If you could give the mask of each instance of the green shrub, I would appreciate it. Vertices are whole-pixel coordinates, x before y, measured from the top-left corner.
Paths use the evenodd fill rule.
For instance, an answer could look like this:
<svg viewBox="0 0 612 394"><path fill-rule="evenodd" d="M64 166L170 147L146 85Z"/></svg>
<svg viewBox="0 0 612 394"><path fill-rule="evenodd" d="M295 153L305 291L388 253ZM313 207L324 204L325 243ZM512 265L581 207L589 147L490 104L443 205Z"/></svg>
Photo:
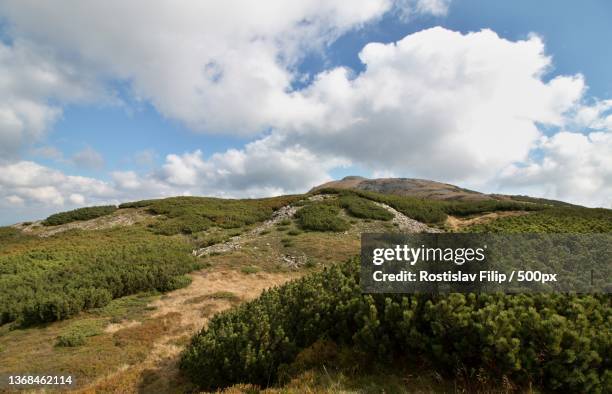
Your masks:
<svg viewBox="0 0 612 394"><path fill-rule="evenodd" d="M231 302L236 302L240 300L240 297L234 293L229 291L219 291L205 296L209 299L220 299L227 300ZM250 266L251 272L253 267L251 267ZM251 273L256 273L257 271L253 272ZM243 267L246 268L248 267Z"/></svg>
<svg viewBox="0 0 612 394"><path fill-rule="evenodd" d="M256 266L244 266L241 268L241 272L245 274L252 274L256 273L260 271L260 268Z"/></svg>
<svg viewBox="0 0 612 394"><path fill-rule="evenodd" d="M562 206L546 209L527 215L499 218L486 224L472 225L464 231L472 232L515 233L605 233L612 232L612 210L606 209L592 209L580 207L565 207Z"/></svg>
<svg viewBox="0 0 612 394"><path fill-rule="evenodd" d="M57 341L56 346L61 347L76 347L81 346L85 344L85 335L78 331L73 331L59 336Z"/></svg>
<svg viewBox="0 0 612 394"><path fill-rule="evenodd" d="M296 236L301 234L302 232L296 229L293 229L287 232L287 234L291 236Z"/></svg>
<svg viewBox="0 0 612 394"><path fill-rule="evenodd" d="M465 216L488 212L500 211L523 210L532 211L544 209L550 206L542 203L528 203L520 201L498 200L470 201L454 201L430 200L391 194L384 194L375 192L359 190L325 189L321 189L316 193L327 194L338 194L340 203L346 199L350 201L364 199L386 204L411 218L425 223L436 224L444 222L448 214L460 216ZM360 206L364 203L357 202L356 214L350 215L372 219L379 219L368 214L371 208ZM347 208L350 214L351 209ZM378 211L382 215L382 211Z"/></svg>
<svg viewBox="0 0 612 394"><path fill-rule="evenodd" d="M195 336L181 357L180 368L196 383L206 390L214 390L240 382L266 386L274 382L280 369L294 361L299 352L320 340L330 340L341 346L347 346L370 358L372 367L398 361L407 356L425 358L438 371L464 370L469 374L483 374L499 379L505 376L526 387L533 383L554 390L565 392L601 392L610 387L612 315L609 295L532 294L528 295L479 294L455 294L436 296L425 294L362 294L359 285L359 269L358 258L345 264L339 265L263 293L258 299L213 317L208 326Z"/></svg>
<svg viewBox="0 0 612 394"><path fill-rule="evenodd" d="M340 209L336 206L324 203L325 202L319 202L308 205L300 209L296 214L300 227L305 230L318 231L331 231L336 232L345 231L350 228L350 224L342 218L338 216Z"/></svg>
<svg viewBox="0 0 612 394"><path fill-rule="evenodd" d="M191 245L186 241L154 235L142 228L130 227L95 231L70 231L55 237L43 238L26 238L17 243L10 244L0 256L0 324L16 321L23 326L65 319L85 310L105 306L114 298L149 290L166 291L187 285L190 278L183 275L202 266L191 255Z"/></svg>
<svg viewBox="0 0 612 394"><path fill-rule="evenodd" d="M365 219L383 220L386 221L393 218L393 214L382 207L375 205L372 201L352 195L344 195L339 200L339 204L342 208L346 209L349 214L354 217Z"/></svg>
<svg viewBox="0 0 612 394"><path fill-rule="evenodd" d="M88 220L108 215L117 210L117 207L113 205L107 206L98 206L81 208L70 211L53 214L43 221L42 224L46 226L50 226L59 225L76 221Z"/></svg>
<svg viewBox="0 0 612 394"><path fill-rule="evenodd" d="M20 230L12 227L0 227L0 246L7 246L12 243L14 243L33 238L32 236L25 234Z"/></svg>
<svg viewBox="0 0 612 394"><path fill-rule="evenodd" d="M259 199L247 199L239 200L202 197L177 197L124 204L120 207L144 206L151 214L162 215L166 218L158 221L150 226L154 233L165 235L182 234L191 234L206 230L214 226L228 229L237 228L269 219L274 211L296 200L300 196L282 196L273 198Z"/></svg>

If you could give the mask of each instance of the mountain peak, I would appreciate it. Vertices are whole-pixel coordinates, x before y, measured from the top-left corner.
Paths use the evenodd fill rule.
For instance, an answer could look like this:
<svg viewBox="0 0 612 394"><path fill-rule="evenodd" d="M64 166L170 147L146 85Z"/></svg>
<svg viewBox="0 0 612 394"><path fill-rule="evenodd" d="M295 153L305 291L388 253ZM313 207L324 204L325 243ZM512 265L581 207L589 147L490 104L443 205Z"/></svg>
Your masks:
<svg viewBox="0 0 612 394"><path fill-rule="evenodd" d="M392 194L422 198L442 200L471 201L489 200L496 199L492 196L463 188L453 185L429 180L410 178L386 178L370 179L359 176L347 176L339 180L328 182L313 188L312 192L324 188L350 189L379 192L380 193Z"/></svg>

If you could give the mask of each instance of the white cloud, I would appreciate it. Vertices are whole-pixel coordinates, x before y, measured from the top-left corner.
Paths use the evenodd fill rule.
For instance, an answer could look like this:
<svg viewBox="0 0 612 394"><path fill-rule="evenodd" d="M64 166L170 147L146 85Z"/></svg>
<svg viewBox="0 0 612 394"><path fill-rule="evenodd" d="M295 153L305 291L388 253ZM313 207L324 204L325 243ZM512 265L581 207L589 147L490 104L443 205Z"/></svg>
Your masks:
<svg viewBox="0 0 612 394"><path fill-rule="evenodd" d="M104 167L105 163L103 156L98 152L89 146L78 152L73 155L71 160L74 165L85 168L90 169L100 169Z"/></svg>
<svg viewBox="0 0 612 394"><path fill-rule="evenodd" d="M24 204L28 205L53 206L63 206L67 201L76 205L85 200L85 196L94 201L105 201L116 197L116 190L107 183L96 179L78 176L68 176L59 171L28 161L21 161L15 163L0 165L0 198L3 197L8 203L18 205Z"/></svg>
<svg viewBox="0 0 612 394"><path fill-rule="evenodd" d="M134 159L135 163L141 166L148 167L152 166L155 162L158 156L154 149L146 149L139 152L138 152L134 155Z"/></svg>
<svg viewBox="0 0 612 394"><path fill-rule="evenodd" d="M149 101L164 115L184 122L196 130L257 133L282 118L283 108L295 106L292 96L288 93L293 79L300 77L295 70L296 63L307 52L320 49L344 32L380 17L392 7L391 0L354 0L349 7L341 0L292 1L276 0L253 3L238 1L196 1L170 2L130 1L80 2L78 6L68 0L46 3L19 0L1 2L0 13L6 16L12 35L21 37L24 42L34 42L60 60L67 59L85 75L93 72L100 77L128 81L135 96Z"/></svg>
<svg viewBox="0 0 612 394"><path fill-rule="evenodd" d="M57 104L51 104L51 99L65 103L76 102L86 102L95 98L105 97L103 91L86 70L78 70L68 63L61 61L51 52L47 51L39 45L17 38L10 46L0 41L0 106L0 160L16 159L24 146L42 139L52 124L60 117L62 110Z"/></svg>
<svg viewBox="0 0 612 394"><path fill-rule="evenodd" d="M558 198L584 205L612 208L612 130L605 132L593 132L587 135L578 133L564 131L556 134L550 138L543 138L540 147L543 157L539 159L533 159L522 165L514 165L506 169L498 181L504 189L527 191L550 198Z"/></svg>
<svg viewBox="0 0 612 394"><path fill-rule="evenodd" d="M298 145L287 145L283 139L275 136L270 136L245 145L244 149L231 149L223 153L214 153L207 161L199 150L181 155L169 155L157 176L157 180L171 185L185 187L194 193L231 196L252 197L275 194L302 192L315 185L330 180L328 170L347 162L341 160L321 157Z"/></svg>
<svg viewBox="0 0 612 394"><path fill-rule="evenodd" d="M393 44L369 43L359 55L366 67L364 72L356 76L341 67L319 74L314 83L300 93L314 115L302 126L280 130L291 143L298 143L316 154L342 157L371 169L473 185L483 185L512 163L524 161L541 136L537 123L561 126L565 121L565 112L575 107L582 97L585 87L582 75L558 76L547 82L542 79L551 63L538 36L515 42L506 40L489 30L464 34L438 27L414 33Z"/></svg>
<svg viewBox="0 0 612 394"><path fill-rule="evenodd" d="M81 205L81 206L85 204L85 197L81 194L76 193L72 193L71 195L70 193L69 200L70 202L75 205Z"/></svg>
<svg viewBox="0 0 612 394"><path fill-rule="evenodd" d="M445 16L447 15L451 0L400 0L396 2L396 8L401 19L405 21L408 21L417 16L422 15L430 15L438 17Z"/></svg>
<svg viewBox="0 0 612 394"><path fill-rule="evenodd" d="M328 173L334 167L350 163L380 173L429 178L475 187L492 185L501 176L509 184L553 196L600 204L612 183L605 166L612 123L611 99L584 106L586 86L582 75L549 77L552 65L539 36L512 42L489 30L464 34L438 27L414 33L395 43L368 43L358 55L367 68L360 75L339 66L316 75L313 84L302 90L291 90L292 82L302 78L296 67L306 53L323 49L341 34L375 20L393 8L407 18L419 14L442 16L448 12L449 0L412 0L393 3L389 0L358 0L347 7L345 1L264 1L253 7L237 1L136 2L42 2L2 1L0 12L7 20L11 44L0 43L0 201L4 204L68 204L179 194L254 196L306 190L309 186L329 179ZM19 159L18 151L24 144L39 140L61 115L61 104L109 98L102 81L126 82L135 97L152 103L159 112L198 131L266 135L242 147L206 156L199 150L167 156L164 164L145 176L132 171L114 171L111 182L72 176ZM73 157L73 161L99 169L104 160L91 147ZM590 134L558 134L543 140L539 123L564 129L587 128ZM142 151L134 160L150 166L154 157ZM535 148L544 156L541 160L529 159ZM37 154L60 157L49 149Z"/></svg>
<svg viewBox="0 0 612 394"><path fill-rule="evenodd" d="M64 161L63 154L60 150L55 147L51 146L43 146L36 148L32 149L31 152L34 156L46 159L51 159L57 161Z"/></svg>
<svg viewBox="0 0 612 394"><path fill-rule="evenodd" d="M24 205L24 201L23 198L20 197L15 195L10 195L6 197L6 201L12 205L18 206L22 206Z"/></svg>

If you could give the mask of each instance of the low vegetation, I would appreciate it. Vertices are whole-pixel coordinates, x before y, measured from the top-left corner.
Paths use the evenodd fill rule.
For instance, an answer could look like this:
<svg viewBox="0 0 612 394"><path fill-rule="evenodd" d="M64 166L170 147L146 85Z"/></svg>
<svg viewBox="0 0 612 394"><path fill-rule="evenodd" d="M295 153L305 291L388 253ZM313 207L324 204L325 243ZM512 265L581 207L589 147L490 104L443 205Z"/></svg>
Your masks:
<svg viewBox="0 0 612 394"><path fill-rule="evenodd" d="M62 335L58 337L57 346L60 347L76 347L81 346L85 344L85 336L80 332L76 331L74 332L70 332Z"/></svg>
<svg viewBox="0 0 612 394"><path fill-rule="evenodd" d="M430 224L439 224L445 221L447 215L466 216L487 212L504 211L533 211L545 209L546 205L527 202L503 200L468 201L451 201L429 200L412 197L378 193L369 191L355 190L321 189L317 193L328 194L336 194L340 196L339 201L349 200L358 201L359 206L363 206L363 199L386 204L413 219ZM387 220L378 217L372 212L370 217L362 216L358 213L352 216L363 218ZM374 212L372 206L363 208L356 211ZM351 209L346 207L350 214Z"/></svg>
<svg viewBox="0 0 612 394"><path fill-rule="evenodd" d="M508 217L500 218L485 224L474 225L465 231L474 232L513 233L548 233L552 232L563 233L608 233L612 232L612 210L604 209L592 209L574 206L565 206L546 209L529 215Z"/></svg>
<svg viewBox="0 0 612 394"><path fill-rule="evenodd" d="M346 231L351 226L346 220L339 216L340 208L334 205L323 202L316 202L302 208L296 213L296 217L301 228L305 230L316 231L326 231L335 232Z"/></svg>
<svg viewBox="0 0 612 394"><path fill-rule="evenodd" d="M338 201L339 205L346 210L349 215L354 217L363 219L382 220L384 221L391 220L394 215L384 208L374 204L373 202L355 195L345 194L340 197Z"/></svg>
<svg viewBox="0 0 612 394"><path fill-rule="evenodd" d="M484 374L497 379L506 377L521 385L534 384L567 392L602 391L612 383L610 354L612 315L607 296L546 295L452 294L447 296L362 294L358 284L359 268L357 259L263 293L260 298L214 317L206 329L196 335L182 356L181 367L191 379L205 389L215 389L240 382L248 382L264 386L274 382L287 364L291 363L299 352L321 339L331 340L341 346L347 346L382 365L396 362L408 354L412 359L425 358L440 371L454 371L463 368L470 374Z"/></svg>
<svg viewBox="0 0 612 394"><path fill-rule="evenodd" d="M45 219L42 224L46 226L52 226L64 224L77 221L89 220L108 215L116 211L117 207L113 205L106 206L97 206L81 208L69 211L54 214Z"/></svg>
<svg viewBox="0 0 612 394"><path fill-rule="evenodd" d="M191 234L206 230L215 226L223 228L237 228L269 219L274 211L298 199L298 196L283 196L274 198L260 199L250 199L238 200L202 197L175 197L157 200L147 200L123 204L118 207L123 208L146 208L151 214L163 216L158 221L150 225L150 229L155 233L164 235L185 234Z"/></svg>
<svg viewBox="0 0 612 394"><path fill-rule="evenodd" d="M28 325L64 319L85 310L104 306L112 299L147 290L166 291L185 286L191 281L185 274L201 266L190 253L191 247L186 241L157 236L141 228L120 228L93 232L74 230L65 233L61 236L42 239L31 237L5 243L0 251L0 324L16 321L20 325Z"/></svg>

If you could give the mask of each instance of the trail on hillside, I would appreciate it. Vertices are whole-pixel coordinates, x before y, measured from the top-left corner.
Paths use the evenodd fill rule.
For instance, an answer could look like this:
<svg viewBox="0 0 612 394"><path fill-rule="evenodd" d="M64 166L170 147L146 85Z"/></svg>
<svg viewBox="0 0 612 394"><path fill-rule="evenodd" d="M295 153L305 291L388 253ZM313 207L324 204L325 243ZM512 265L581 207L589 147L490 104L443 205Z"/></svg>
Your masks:
<svg viewBox="0 0 612 394"><path fill-rule="evenodd" d="M530 214L526 211L500 211L498 212L493 212L484 214L469 218L464 218L464 219L449 215L448 215L446 220L445 225L452 230L458 230L474 225L479 224L483 224L488 223L499 218L505 217L520 216Z"/></svg>
<svg viewBox="0 0 612 394"><path fill-rule="evenodd" d="M287 205L280 208L273 213L272 217L244 234L238 235L231 238L228 241L193 250L192 254L197 257L200 257L208 255L212 253L224 253L240 249L243 244L253 239L253 237L260 235L263 232L271 229L275 225L284 220L288 220L292 219L301 207L292 205ZM316 195L308 197L307 201L319 201L336 197L329 195Z"/></svg>
<svg viewBox="0 0 612 394"><path fill-rule="evenodd" d="M394 216L392 220L393 223L396 224L400 231L411 233L439 233L443 232L442 230L430 227L422 222L418 221L407 216L388 205L383 203L377 202L373 203L385 209L389 212Z"/></svg>
<svg viewBox="0 0 612 394"><path fill-rule="evenodd" d="M149 305L156 310L149 318L156 319L167 319L169 327L165 334L156 340L145 360L137 364L119 367L118 371L101 378L76 391L83 393L106 392L122 392L126 389L150 392L173 392L173 388L169 386L139 389L146 374L150 381L153 377L163 385L178 380L178 359L186 341L205 326L214 314L230 308L238 303L254 299L265 289L282 284L296 277L296 273L260 273L249 275L232 270L210 271L202 271L191 273L192 282L189 286L167 293ZM128 322L120 329L132 327L138 323Z"/></svg>
<svg viewBox="0 0 612 394"><path fill-rule="evenodd" d="M148 306L154 310L149 319L163 319L167 327L165 333L156 339L144 361L137 364L120 366L114 373L98 379L77 391L82 393L138 391L143 392L176 392L176 387L172 384L187 384L181 380L178 368L179 356L189 338L204 327L213 315L245 301L254 299L265 289L282 284L301 275L299 271L276 273L262 272L250 275L229 269L202 270L191 273L192 283L187 287L166 293ZM225 242L191 251L193 255L199 257L215 253L226 253L239 249L246 243L253 240L263 232L271 229L283 220L292 219L300 208L299 206L287 205L274 212L271 218L245 233L231 238ZM412 232L441 232L409 217L385 204L375 203L393 214L393 221L401 231ZM109 333L116 333L142 324L133 320L109 325L105 330ZM327 195L310 196L308 201L318 201L335 197Z"/></svg>

